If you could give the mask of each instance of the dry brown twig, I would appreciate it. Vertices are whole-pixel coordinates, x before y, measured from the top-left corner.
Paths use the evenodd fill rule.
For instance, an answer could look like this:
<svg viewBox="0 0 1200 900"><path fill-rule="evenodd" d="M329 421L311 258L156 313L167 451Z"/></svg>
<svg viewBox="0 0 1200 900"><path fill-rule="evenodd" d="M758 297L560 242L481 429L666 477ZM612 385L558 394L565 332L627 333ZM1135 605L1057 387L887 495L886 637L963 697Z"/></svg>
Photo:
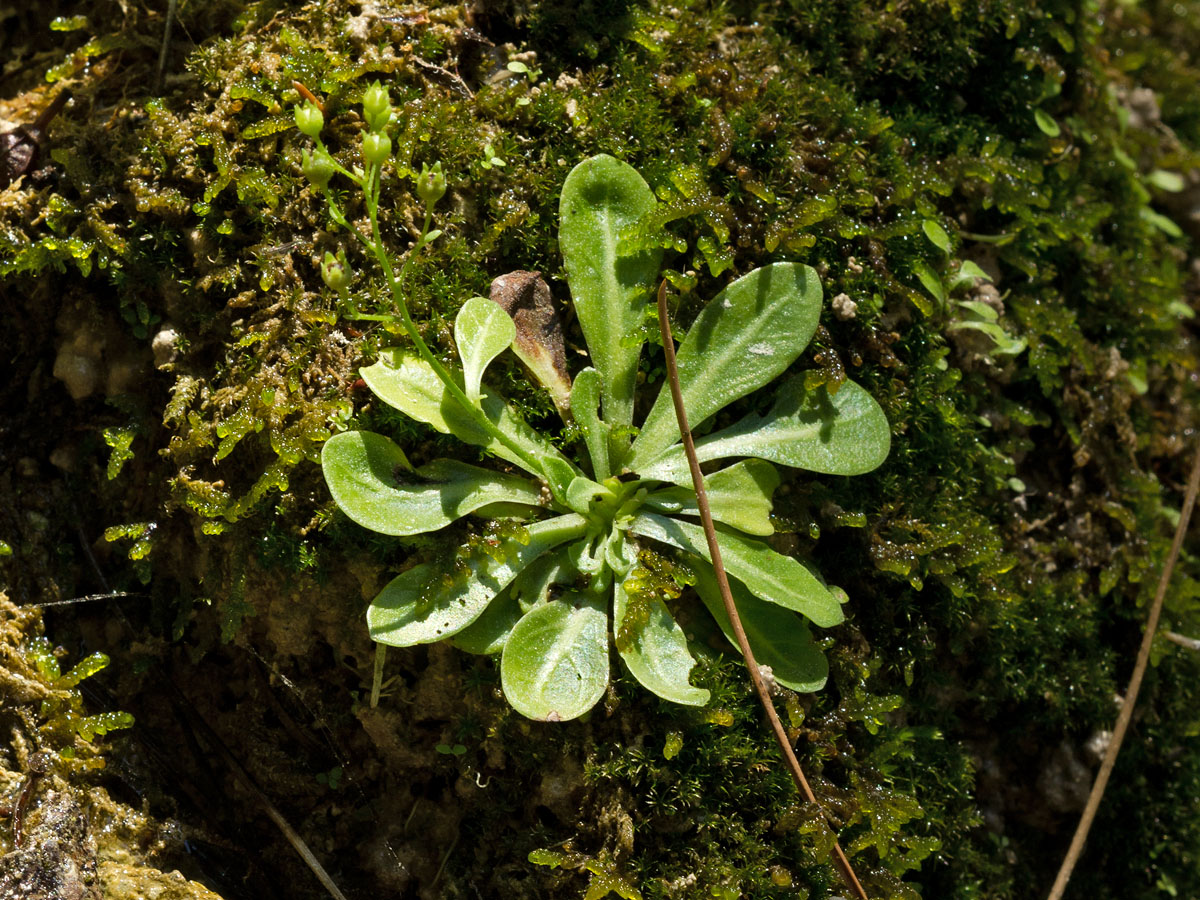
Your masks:
<svg viewBox="0 0 1200 900"><path fill-rule="evenodd" d="M1172 631L1167 631L1162 635L1168 640L1179 645L1191 650L1200 651L1200 640L1182 635Z"/></svg>
<svg viewBox="0 0 1200 900"><path fill-rule="evenodd" d="M749 644L731 593L709 507L708 500L685 409L677 371L674 347L666 300L666 281L660 284L657 297L659 321L665 356L667 375L675 411L697 498L697 503L715 575L724 604L757 695L765 711L792 778L801 794L825 814L809 784L796 757ZM857 878L849 861L835 837L833 845L834 863L846 884L860 900L868 900L868 896Z"/></svg>
<svg viewBox="0 0 1200 900"><path fill-rule="evenodd" d="M1135 665L1110 742L1071 843L1048 896L1048 900L1061 900L1073 870L1079 859L1129 725L1148 662L1167 588L1187 531L1200 485L1200 444L1198 444L1183 506L1172 544L1147 617L1147 623Z"/></svg>

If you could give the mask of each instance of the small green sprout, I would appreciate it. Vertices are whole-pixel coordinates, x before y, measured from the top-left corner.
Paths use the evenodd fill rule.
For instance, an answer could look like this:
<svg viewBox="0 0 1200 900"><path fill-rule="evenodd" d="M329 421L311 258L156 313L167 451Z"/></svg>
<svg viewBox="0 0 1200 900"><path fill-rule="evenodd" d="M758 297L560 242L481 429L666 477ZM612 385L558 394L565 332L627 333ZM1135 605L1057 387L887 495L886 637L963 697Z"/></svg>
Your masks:
<svg viewBox="0 0 1200 900"><path fill-rule="evenodd" d="M516 60L511 60L506 65L506 70L515 74L524 75L530 83L536 82L541 74L541 70L537 68L532 68L522 61Z"/></svg>
<svg viewBox="0 0 1200 900"><path fill-rule="evenodd" d="M947 332L973 332L986 338L986 357L1014 357L1027 348L1027 341L1011 334L999 323L1000 313L996 305L976 299L956 299L954 294L992 282L991 277L977 264L969 259L954 263L942 275L922 259L913 263L913 272L926 290L937 301L939 311L956 316L946 327ZM940 224L930 219L922 221L922 229L928 240L949 259L952 249L950 237ZM998 298L999 294L992 289L991 294Z"/></svg>
<svg viewBox="0 0 1200 900"><path fill-rule="evenodd" d="M530 425L484 377L495 358L531 338L517 313L481 296L465 301L454 324L460 366L450 366L430 351L408 313L403 286L405 267L429 239L432 206L446 189L440 166L423 170L416 183L427 212L422 234L397 275L376 218L382 157L364 152L365 173L339 172L363 189L371 236L352 229L381 267L399 319L413 346L388 349L360 374L375 396L418 421L483 449L511 466L506 473L446 458L414 468L401 447L383 435L354 430L330 437L322 452L322 469L336 504L356 523L382 534L406 536L438 531L467 514L502 523L471 539L455 566L419 563L392 580L369 607L367 619L373 640L398 647L448 640L468 652L500 655L501 688L515 709L533 720L560 721L576 718L595 706L609 683L610 645L640 684L668 701L697 706L707 703L710 692L688 683L695 659L669 605L691 584L727 635L732 628L715 583L669 390L660 390L647 416L635 423L642 327L660 270L662 250L631 246L626 234L657 207L655 196L635 169L609 156L594 156L572 169L561 191L559 236L577 315L592 364L569 378L563 418L577 426L580 453L568 455ZM876 401L854 382L809 391L802 376L785 377L817 329L823 293L815 270L787 261L756 269L731 283L700 313L678 350L678 373L687 412L698 423L781 377L772 407L712 431L696 443L699 460L720 465L706 479L718 540L744 626L761 663L771 667L776 682L796 690L817 691L826 681L827 664L809 628L841 623L844 594L808 566L770 548L772 496L780 481L778 464L841 476L871 471L889 452L889 425ZM348 228L337 201L326 191L332 218Z"/></svg>
<svg viewBox="0 0 1200 900"><path fill-rule="evenodd" d="M344 772L343 766L334 766L327 772L318 773L315 777L316 782L321 785L335 791L339 789Z"/></svg>
<svg viewBox="0 0 1200 900"><path fill-rule="evenodd" d="M492 145L489 143L484 146L483 160L480 162L480 166L486 170L494 168L501 168L506 165L505 161L497 155Z"/></svg>

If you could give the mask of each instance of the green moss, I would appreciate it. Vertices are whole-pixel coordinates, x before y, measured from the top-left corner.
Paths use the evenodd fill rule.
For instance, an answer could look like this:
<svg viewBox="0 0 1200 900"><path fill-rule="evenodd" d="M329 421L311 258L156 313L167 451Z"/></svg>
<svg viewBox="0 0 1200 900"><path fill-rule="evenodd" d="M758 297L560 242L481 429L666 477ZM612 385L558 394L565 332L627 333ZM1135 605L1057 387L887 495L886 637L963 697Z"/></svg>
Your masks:
<svg viewBox="0 0 1200 900"><path fill-rule="evenodd" d="M83 698L76 685L106 668L110 660L105 654L97 652L79 661L66 673L61 673L57 655L48 639L43 636L30 638L24 647L25 657L52 691L40 705L42 739L56 747L64 758L75 759L75 735L89 745L96 736L102 736L113 730L128 728L135 723L130 713L118 712L86 713ZM105 761L96 754L90 754L79 760L85 766L102 767Z"/></svg>

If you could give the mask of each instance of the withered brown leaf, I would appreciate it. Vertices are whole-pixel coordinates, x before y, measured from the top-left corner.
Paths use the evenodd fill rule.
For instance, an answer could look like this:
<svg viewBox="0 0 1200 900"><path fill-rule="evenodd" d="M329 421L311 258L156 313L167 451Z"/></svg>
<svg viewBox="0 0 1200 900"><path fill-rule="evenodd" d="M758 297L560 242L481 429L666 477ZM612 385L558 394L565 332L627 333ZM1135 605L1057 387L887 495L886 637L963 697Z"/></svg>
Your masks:
<svg viewBox="0 0 1200 900"><path fill-rule="evenodd" d="M539 382L548 390L564 420L571 420L569 404L571 380L566 368L565 345L562 324L548 285L538 271L514 271L493 279L489 298L507 311L517 327L513 350Z"/></svg>

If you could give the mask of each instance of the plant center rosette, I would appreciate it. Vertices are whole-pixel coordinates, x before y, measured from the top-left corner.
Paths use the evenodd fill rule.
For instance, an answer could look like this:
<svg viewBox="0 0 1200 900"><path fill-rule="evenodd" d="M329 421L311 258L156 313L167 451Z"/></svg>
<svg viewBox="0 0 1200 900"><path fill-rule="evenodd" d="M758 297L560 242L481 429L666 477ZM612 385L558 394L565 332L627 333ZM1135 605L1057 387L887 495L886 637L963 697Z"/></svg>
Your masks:
<svg viewBox="0 0 1200 900"><path fill-rule="evenodd" d="M610 635L622 662L643 686L671 702L703 706L709 692L688 682L695 658L668 605L690 583L727 636L732 631L716 585L669 391L664 384L641 423L634 422L642 327L659 272L662 251L629 239L658 203L638 172L609 156L596 156L575 167L564 184L560 202L560 237L572 298L593 365L569 378L561 367L547 365L504 307L477 297L463 304L454 327L461 367L446 369L414 349L391 349L360 373L373 394L405 415L478 447L505 464L505 472L443 458L414 469L398 444L379 434L355 430L331 437L322 454L323 471L337 505L359 525L383 534L405 536L436 531L469 514L502 523L472 540L451 567L425 561L394 578L369 606L368 623L373 640L398 647L447 640L472 653L499 654L502 688L512 707L530 718L557 722L578 717L596 705L609 683ZM713 471L705 479L720 546L740 616L757 657L785 687L810 692L824 685L828 667L809 630L842 622L842 594L806 564L770 548L772 496L780 481L777 465L842 476L864 473L878 466L889 453L889 426L877 402L853 381L806 391L802 377L784 377L816 330L822 303L820 280L808 266L783 261L757 269L732 282L702 310L678 348L679 380L690 421L698 424L779 378L770 407L712 431L696 442L697 457ZM482 378L490 362L512 347L582 435L575 459L535 429Z"/></svg>

